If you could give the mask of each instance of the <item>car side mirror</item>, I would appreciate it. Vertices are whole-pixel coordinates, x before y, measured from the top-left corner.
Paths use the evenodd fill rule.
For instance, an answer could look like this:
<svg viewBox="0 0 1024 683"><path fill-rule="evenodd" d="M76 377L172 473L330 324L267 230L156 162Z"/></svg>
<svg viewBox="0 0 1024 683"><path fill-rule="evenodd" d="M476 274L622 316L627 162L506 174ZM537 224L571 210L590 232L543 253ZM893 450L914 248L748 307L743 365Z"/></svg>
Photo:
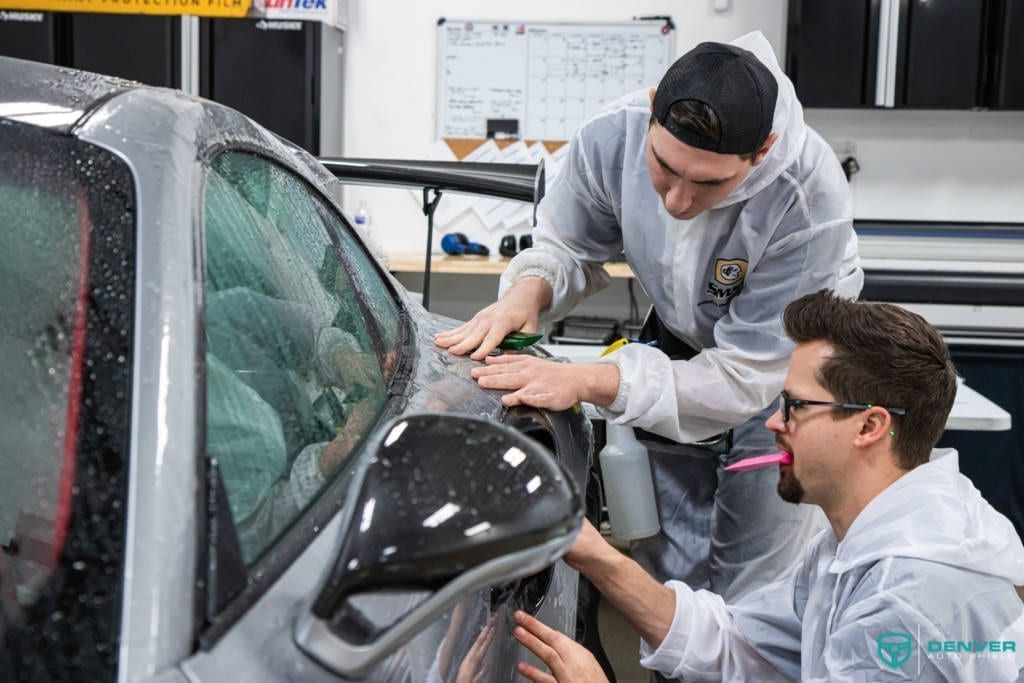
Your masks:
<svg viewBox="0 0 1024 683"><path fill-rule="evenodd" d="M298 647L326 668L344 677L361 677L471 592L526 577L553 563L568 550L583 521L582 500L573 482L548 450L509 427L475 418L444 415L399 416L379 431L352 483L351 495L342 513L342 533L336 558L311 604L301 611L294 630ZM377 624L360 610L359 599L396 591L427 595L409 611L391 624Z"/></svg>

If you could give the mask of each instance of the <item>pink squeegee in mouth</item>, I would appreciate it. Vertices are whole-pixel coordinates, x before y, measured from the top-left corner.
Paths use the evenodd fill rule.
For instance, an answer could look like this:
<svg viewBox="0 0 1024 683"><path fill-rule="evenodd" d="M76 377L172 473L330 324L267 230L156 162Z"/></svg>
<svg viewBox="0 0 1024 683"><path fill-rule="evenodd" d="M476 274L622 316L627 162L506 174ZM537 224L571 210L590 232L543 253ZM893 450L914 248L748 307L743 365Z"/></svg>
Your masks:
<svg viewBox="0 0 1024 683"><path fill-rule="evenodd" d="M725 472L740 472L770 467L776 465L787 465L793 463L793 458L791 454L784 452L780 452L771 454L746 458L724 468Z"/></svg>

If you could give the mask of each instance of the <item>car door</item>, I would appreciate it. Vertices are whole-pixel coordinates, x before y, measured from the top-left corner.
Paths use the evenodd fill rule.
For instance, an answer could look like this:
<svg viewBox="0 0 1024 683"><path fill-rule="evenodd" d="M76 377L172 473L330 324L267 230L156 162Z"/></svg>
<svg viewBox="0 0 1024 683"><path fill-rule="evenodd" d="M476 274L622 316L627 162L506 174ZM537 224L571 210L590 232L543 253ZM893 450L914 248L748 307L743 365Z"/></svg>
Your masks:
<svg viewBox="0 0 1024 683"><path fill-rule="evenodd" d="M207 170L203 193L203 358L206 394L204 458L207 469L207 514L200 651L183 666L192 676L204 680L335 680L294 646L290 626L329 565L338 533L336 514L346 497L348 480L364 442L380 420L399 409L403 397L389 395L389 384L401 362L402 314L384 278L374 277L368 254L324 200L296 174L269 159L247 152L227 151L213 158ZM387 659L369 680L396 681L414 679L413 672L429 670L449 625L446 621ZM377 616L399 616L422 597L410 594L387 597L371 608ZM473 595L454 622L461 634L470 607L482 601Z"/></svg>

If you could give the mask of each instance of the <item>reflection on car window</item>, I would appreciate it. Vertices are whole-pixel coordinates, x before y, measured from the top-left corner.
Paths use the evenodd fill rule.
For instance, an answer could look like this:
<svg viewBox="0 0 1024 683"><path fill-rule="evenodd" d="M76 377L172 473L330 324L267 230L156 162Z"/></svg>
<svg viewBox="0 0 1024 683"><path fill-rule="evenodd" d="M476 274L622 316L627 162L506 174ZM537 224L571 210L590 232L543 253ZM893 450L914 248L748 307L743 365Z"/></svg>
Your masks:
<svg viewBox="0 0 1024 683"><path fill-rule="evenodd" d="M205 320L207 412L206 455L218 463L246 563L251 565L331 481L353 449L373 426L387 398L386 377L394 363L393 336L364 302L365 293L352 279L340 255L339 236L323 222L329 211L303 182L277 165L254 155L228 152L214 159L205 188Z"/></svg>
<svg viewBox="0 0 1024 683"><path fill-rule="evenodd" d="M130 247L134 222L132 183L127 167L112 154L72 138L8 121L0 121L0 310L0 384L5 394L0 406L0 680L112 680L116 673L120 585L124 551L124 500L127 455L133 265Z"/></svg>

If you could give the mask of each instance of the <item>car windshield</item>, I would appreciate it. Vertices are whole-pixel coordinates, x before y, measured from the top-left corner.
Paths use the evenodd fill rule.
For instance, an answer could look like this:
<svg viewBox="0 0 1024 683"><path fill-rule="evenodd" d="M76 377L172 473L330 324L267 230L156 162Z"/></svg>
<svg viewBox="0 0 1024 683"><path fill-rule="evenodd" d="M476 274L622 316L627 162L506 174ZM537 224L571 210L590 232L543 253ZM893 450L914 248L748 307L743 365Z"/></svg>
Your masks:
<svg viewBox="0 0 1024 683"><path fill-rule="evenodd" d="M127 445L132 294L133 189L129 169L111 153L73 138L22 124L0 120L0 312L0 383L4 391L0 415L0 641L14 644L17 661L26 666L44 656L52 673L74 660L77 674L95 681L105 677L116 661L117 587L123 555L123 491ZM53 653L52 642L62 642L60 655ZM0 656L0 678L4 678L4 658Z"/></svg>

